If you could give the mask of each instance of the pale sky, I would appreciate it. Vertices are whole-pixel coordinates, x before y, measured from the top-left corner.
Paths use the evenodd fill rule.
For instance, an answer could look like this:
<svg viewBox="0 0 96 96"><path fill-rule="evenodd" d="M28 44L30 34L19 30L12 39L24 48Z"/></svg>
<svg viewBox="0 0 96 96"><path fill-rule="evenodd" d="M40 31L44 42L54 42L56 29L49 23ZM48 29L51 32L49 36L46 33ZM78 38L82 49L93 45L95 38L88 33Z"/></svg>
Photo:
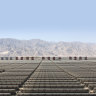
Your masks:
<svg viewBox="0 0 96 96"><path fill-rule="evenodd" d="M26 40L33 39L40 39L48 41L65 41L69 42L73 41L90 42L96 43L96 0L0 0L0 38L7 38L26 39Z"/></svg>

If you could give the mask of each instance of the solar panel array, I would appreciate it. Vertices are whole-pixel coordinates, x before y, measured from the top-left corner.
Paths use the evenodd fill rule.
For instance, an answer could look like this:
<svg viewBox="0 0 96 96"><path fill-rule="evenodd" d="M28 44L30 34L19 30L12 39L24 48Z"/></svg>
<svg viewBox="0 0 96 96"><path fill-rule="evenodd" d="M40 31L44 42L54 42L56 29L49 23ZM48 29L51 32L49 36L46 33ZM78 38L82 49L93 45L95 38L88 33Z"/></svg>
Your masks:
<svg viewBox="0 0 96 96"><path fill-rule="evenodd" d="M19 62L13 61L13 63L8 61L8 63L0 63L0 96L96 96L96 62L90 61L74 61L76 60L70 61L66 61L59 59L61 60L42 60L44 61L35 60L28 62Z"/></svg>

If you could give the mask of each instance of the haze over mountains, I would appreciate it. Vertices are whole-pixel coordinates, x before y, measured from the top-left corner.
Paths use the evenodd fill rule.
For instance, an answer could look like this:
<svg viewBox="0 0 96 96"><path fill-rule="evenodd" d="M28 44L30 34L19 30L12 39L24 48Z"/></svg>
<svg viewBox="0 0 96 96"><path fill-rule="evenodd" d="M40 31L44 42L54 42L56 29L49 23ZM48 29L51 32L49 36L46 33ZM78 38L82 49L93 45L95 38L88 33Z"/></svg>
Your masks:
<svg viewBox="0 0 96 96"><path fill-rule="evenodd" d="M64 57L69 56L86 56L95 57L96 55L96 44L90 43L73 42L49 42L37 39L28 40L24 40L8 39L0 39L0 56L66 56Z"/></svg>

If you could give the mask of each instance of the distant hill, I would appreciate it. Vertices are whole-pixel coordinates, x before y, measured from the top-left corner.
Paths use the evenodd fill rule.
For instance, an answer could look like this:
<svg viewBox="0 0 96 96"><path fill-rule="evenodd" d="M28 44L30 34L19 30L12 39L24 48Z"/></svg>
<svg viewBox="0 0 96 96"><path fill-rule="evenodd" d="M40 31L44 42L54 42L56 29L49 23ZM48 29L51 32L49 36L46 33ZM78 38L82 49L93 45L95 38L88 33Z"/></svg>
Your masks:
<svg viewBox="0 0 96 96"><path fill-rule="evenodd" d="M96 44L90 43L73 42L49 42L37 39L28 40L24 40L8 39L0 39L0 56L88 56L92 57L96 56Z"/></svg>

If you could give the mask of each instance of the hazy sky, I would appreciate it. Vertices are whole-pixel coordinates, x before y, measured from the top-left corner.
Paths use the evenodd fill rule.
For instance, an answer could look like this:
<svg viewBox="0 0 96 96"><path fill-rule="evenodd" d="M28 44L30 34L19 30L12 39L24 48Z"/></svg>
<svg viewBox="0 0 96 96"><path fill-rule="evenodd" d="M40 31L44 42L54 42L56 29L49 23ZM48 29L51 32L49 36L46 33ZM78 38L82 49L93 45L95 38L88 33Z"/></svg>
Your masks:
<svg viewBox="0 0 96 96"><path fill-rule="evenodd" d="M96 0L0 0L0 38L8 38L27 39L40 39L48 41L72 41L91 42L96 42Z"/></svg>

